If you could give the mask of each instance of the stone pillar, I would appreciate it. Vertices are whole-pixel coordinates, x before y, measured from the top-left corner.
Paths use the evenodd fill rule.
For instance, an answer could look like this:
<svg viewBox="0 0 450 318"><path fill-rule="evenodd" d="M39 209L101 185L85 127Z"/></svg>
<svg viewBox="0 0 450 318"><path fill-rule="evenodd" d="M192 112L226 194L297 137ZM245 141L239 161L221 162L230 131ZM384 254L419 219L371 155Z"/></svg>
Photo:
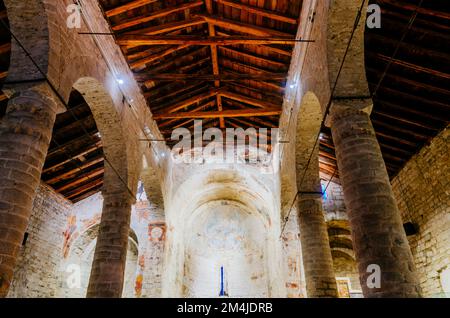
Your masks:
<svg viewBox="0 0 450 318"><path fill-rule="evenodd" d="M368 114L362 110L351 107L333 107L331 114L331 124L332 134L335 146L340 177L351 228L355 253L359 268L361 285L365 297L420 297L420 290L416 276L412 256L404 229L378 142ZM368 288L367 280L372 272L367 273L368 267L371 263L380 266L381 274L381 288Z"/></svg>
<svg viewBox="0 0 450 318"><path fill-rule="evenodd" d="M102 193L104 198L102 214L89 283L87 294L87 298L121 298L124 282L124 276L130 227L131 207L133 200L126 186L115 174L106 162L105 164L105 185Z"/></svg>
<svg viewBox="0 0 450 318"><path fill-rule="evenodd" d="M309 166L297 166L297 187L300 192L298 198L298 207L299 223L303 262L305 274L307 295L308 298L331 297L338 297L337 287L327 229L322 207L322 197L319 170L319 147L315 147L313 156Z"/></svg>
<svg viewBox="0 0 450 318"><path fill-rule="evenodd" d="M29 220L36 191L40 183L41 173L52 136L52 132L56 116L57 106L54 100L37 91L31 90L26 90L14 95L9 101L6 114L0 121L0 297L6 297L12 278L18 252L22 244L24 236Z"/></svg>
<svg viewBox="0 0 450 318"><path fill-rule="evenodd" d="M307 295L308 298L329 297L337 297L337 287L328 235L327 228L322 209L321 195L300 195L298 204L299 214L300 237L301 241L303 261L305 274Z"/></svg>

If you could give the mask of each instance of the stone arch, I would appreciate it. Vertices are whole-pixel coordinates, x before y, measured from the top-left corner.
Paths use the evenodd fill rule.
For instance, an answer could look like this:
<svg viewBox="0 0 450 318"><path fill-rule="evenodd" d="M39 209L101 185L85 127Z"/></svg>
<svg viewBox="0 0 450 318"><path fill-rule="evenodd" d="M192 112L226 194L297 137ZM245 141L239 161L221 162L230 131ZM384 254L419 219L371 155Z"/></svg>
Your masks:
<svg viewBox="0 0 450 318"><path fill-rule="evenodd" d="M295 142L295 160L297 189L298 191L317 192L321 191L319 183L318 185L319 167L319 161L318 157L319 151L319 147L316 143L317 137L320 131L323 117L321 105L318 98L313 92L309 91L303 96L297 116L297 120Z"/></svg>
<svg viewBox="0 0 450 318"><path fill-rule="evenodd" d="M144 166L141 172L141 181L143 185L148 201L159 210L163 213L164 209L164 198L161 185L161 182L156 170L148 164L146 159L144 156Z"/></svg>
<svg viewBox="0 0 450 318"><path fill-rule="evenodd" d="M8 0L4 0L11 30L31 56L43 73L47 75L49 68L51 55L50 52L50 41L49 20L46 2L43 0L30 0L24 1ZM7 79L8 82L38 80L44 77L16 41L13 38L12 42L10 66Z"/></svg>
<svg viewBox="0 0 450 318"><path fill-rule="evenodd" d="M105 161L105 174L104 187L112 191L121 186L122 182L126 183L128 189L134 189L135 185L129 176L130 166L127 153L128 149L125 132L119 115L109 94L100 82L94 78L90 77L84 77L79 79L74 83L73 88L81 93L90 108L101 136Z"/></svg>
<svg viewBox="0 0 450 318"><path fill-rule="evenodd" d="M99 220L85 228L80 230L80 232L70 245L66 259L61 264L61 271L62 275L61 280L61 289L58 296L65 297L72 297L81 298L85 297L91 271L93 258L100 225ZM137 267L139 244L135 231L130 229L128 245L127 261L125 271L124 297L134 297L134 289ZM80 288L69 288L67 284L70 272L67 271L71 269L70 265L75 265L79 266L80 272Z"/></svg>

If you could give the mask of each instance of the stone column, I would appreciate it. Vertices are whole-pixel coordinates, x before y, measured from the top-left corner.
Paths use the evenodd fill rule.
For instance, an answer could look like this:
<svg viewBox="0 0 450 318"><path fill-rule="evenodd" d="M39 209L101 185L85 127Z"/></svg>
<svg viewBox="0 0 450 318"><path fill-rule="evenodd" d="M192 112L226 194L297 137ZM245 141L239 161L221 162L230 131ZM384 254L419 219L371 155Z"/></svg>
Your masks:
<svg viewBox="0 0 450 318"><path fill-rule="evenodd" d="M332 134L335 146L340 177L351 228L355 253L359 268L361 285L365 297L420 297L420 290L416 276L413 259L393 192L378 142L368 114L362 110L351 107L333 107L331 114L331 124ZM379 265L381 272L381 288L369 288L367 281L369 277L373 283L371 272L366 272L371 264Z"/></svg>
<svg viewBox="0 0 450 318"><path fill-rule="evenodd" d="M303 175L305 167L297 167L298 173L297 180L299 192L298 209L300 234L303 262L305 274L307 295L308 298L331 297L338 297L337 287L327 229L322 207L322 197L319 170L319 163L318 159L319 151L319 147L315 147L312 161L311 161L304 176Z"/></svg>
<svg viewBox="0 0 450 318"><path fill-rule="evenodd" d="M54 100L37 91L31 90L26 90L14 95L9 101L6 114L0 121L0 297L6 297L13 275L14 268L19 250L22 244L24 236L29 220L36 191L40 183L41 173L52 136L52 132L56 116L57 106Z"/></svg>
<svg viewBox="0 0 450 318"><path fill-rule="evenodd" d="M114 171L105 162L105 185L102 193L104 198L102 214L89 283L87 294L87 298L121 298L124 282L124 275L130 226L131 206L134 201L127 189L122 180L116 176Z"/></svg>
<svg viewBox="0 0 450 318"><path fill-rule="evenodd" d="M327 228L322 210L321 194L315 196L307 195L299 196L299 204L298 202L299 215L300 237L301 241L303 261L305 274L307 295L308 298L329 297L337 297L337 288L327 230Z"/></svg>

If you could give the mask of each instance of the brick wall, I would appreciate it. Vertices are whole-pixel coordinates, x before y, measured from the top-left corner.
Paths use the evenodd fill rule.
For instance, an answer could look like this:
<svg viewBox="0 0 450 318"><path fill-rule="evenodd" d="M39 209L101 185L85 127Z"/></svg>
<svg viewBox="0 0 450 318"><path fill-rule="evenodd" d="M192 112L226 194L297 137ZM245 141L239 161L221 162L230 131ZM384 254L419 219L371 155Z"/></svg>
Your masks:
<svg viewBox="0 0 450 318"><path fill-rule="evenodd" d="M327 220L338 219L347 219L345 203L344 202L344 196L342 188L340 184L334 182L328 183L329 177L328 175L321 180L322 188L322 193L326 188L326 194L322 198L322 204L325 215Z"/></svg>
<svg viewBox="0 0 450 318"><path fill-rule="evenodd" d="M34 201L32 215L27 229L28 237L20 252L17 266L8 296L12 298L21 297L33 298L70 297L85 297L90 272L101 213L103 199L100 193L84 200L74 205L45 185L41 183ZM160 297L161 289L161 276L165 236L164 212L144 199L137 202L132 211L131 232L127 257L126 276L123 297ZM69 279L74 272L70 265L78 265L80 269L80 288L76 287L69 288L68 283Z"/></svg>
<svg viewBox="0 0 450 318"><path fill-rule="evenodd" d="M71 212L72 204L45 185L41 184L37 191L37 194L33 204L33 212L27 229L28 237L25 245L21 248L11 288L7 297L55 297L58 284L58 273L60 260L62 260L64 239L63 233L66 226L67 218Z"/></svg>
<svg viewBox="0 0 450 318"><path fill-rule="evenodd" d="M441 296L443 292L441 284L441 273L450 267L450 141L450 132L448 127L436 137L429 146L425 146L417 155L413 157L393 180L392 184L404 222L411 222L418 225L418 234L408 236L409 241L417 269L424 297L434 297Z"/></svg>

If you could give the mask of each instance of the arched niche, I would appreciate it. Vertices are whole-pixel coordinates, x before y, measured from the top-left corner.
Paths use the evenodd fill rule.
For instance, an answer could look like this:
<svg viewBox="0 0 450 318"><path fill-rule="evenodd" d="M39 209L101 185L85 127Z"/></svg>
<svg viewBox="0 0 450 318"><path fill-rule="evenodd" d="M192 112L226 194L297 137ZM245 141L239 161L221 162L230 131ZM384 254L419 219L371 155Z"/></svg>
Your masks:
<svg viewBox="0 0 450 318"><path fill-rule="evenodd" d="M86 296L91 270L99 228L99 224L97 223L85 229L72 243L65 259L62 264L61 273L62 273L61 282L61 289L58 296L73 298L83 298ZM134 231L130 228L130 233L128 241L128 247L125 271L125 277L123 293L123 297L131 298L135 296L135 285L137 269L139 244L137 237ZM78 270L80 275L80 283L79 287L72 285L75 281L72 277L77 274Z"/></svg>
<svg viewBox="0 0 450 318"><path fill-rule="evenodd" d="M230 297L268 297L269 293L267 246L267 229L260 215L238 202L225 200L218 200L204 204L194 211L188 226L191 230L185 232L185 253L183 291L184 297L217 297L226 295Z"/></svg>
<svg viewBox="0 0 450 318"><path fill-rule="evenodd" d="M258 176L258 169L252 172L251 166L244 170L220 168L209 168L203 167L186 177L184 182L171 194L166 202L166 219L168 231L166 244L162 291L163 297L181 297L187 295L197 297L199 293L190 293L184 288L186 263L188 271L192 269L187 257L192 254L188 242L192 247L197 236L190 236L199 218L209 219L210 212L203 213L211 204L216 211L227 210L230 206L234 209L237 219L240 212L242 217L246 215L257 224L258 222L262 224L260 230L264 232L264 257L267 270L267 274L263 274L263 280L267 279L268 286L267 297L285 297L286 290L283 282L282 251L280 236L281 225L279 215L279 205L275 193ZM251 242L251 232L243 230L246 235L245 239ZM221 211L218 215L223 217L226 213ZM222 207L221 204L228 204L228 207ZM264 293L260 288L258 294ZM210 283L217 284L217 280ZM247 293L248 298L253 296ZM196 230L201 232L202 228ZM202 264L206 264L204 259ZM210 288L209 293L213 293Z"/></svg>

